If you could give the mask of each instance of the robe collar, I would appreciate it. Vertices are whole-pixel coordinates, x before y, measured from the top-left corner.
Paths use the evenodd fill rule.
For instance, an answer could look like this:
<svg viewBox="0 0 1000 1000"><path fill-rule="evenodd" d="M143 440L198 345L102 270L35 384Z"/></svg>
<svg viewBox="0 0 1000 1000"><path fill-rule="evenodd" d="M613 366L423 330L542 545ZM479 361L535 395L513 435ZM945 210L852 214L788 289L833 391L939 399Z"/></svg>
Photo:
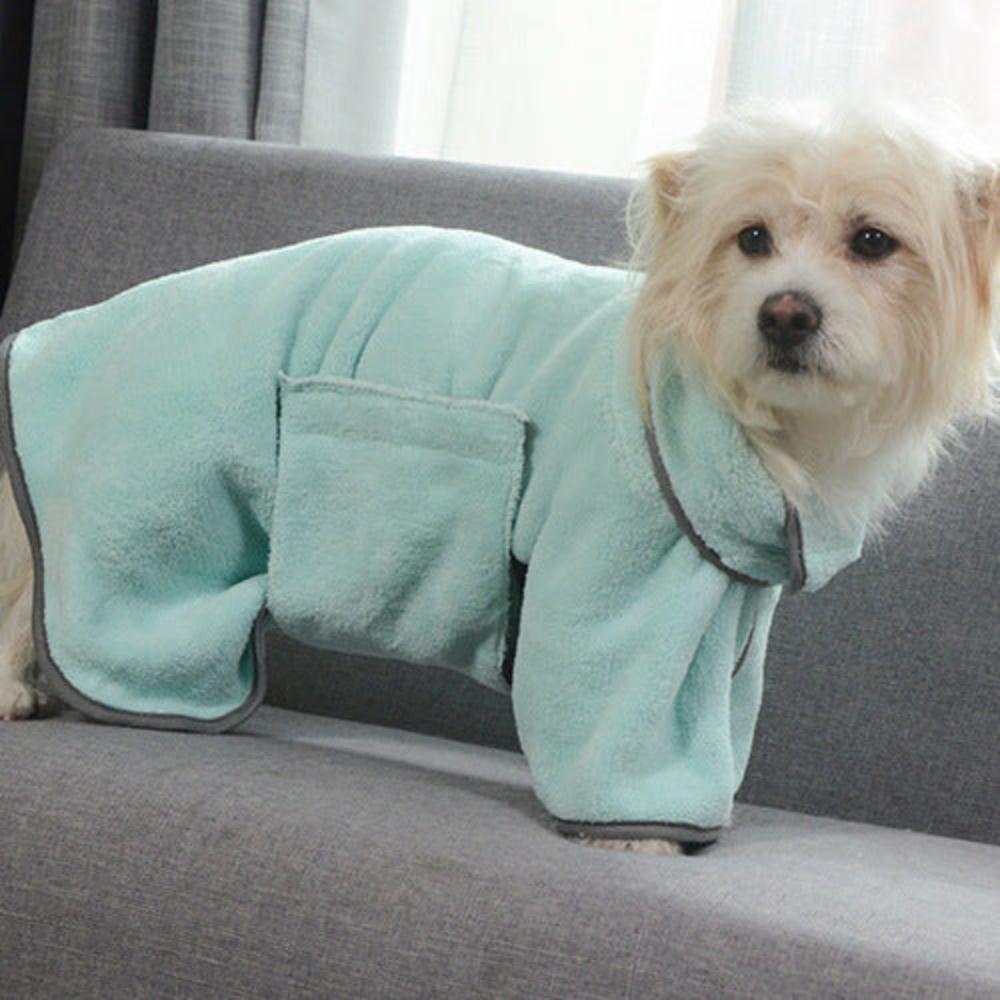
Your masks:
<svg viewBox="0 0 1000 1000"><path fill-rule="evenodd" d="M669 354L662 358L651 382L651 423L641 422L624 346L620 345L616 370L616 408L623 404L622 393L631 391L631 404L640 423L646 459L669 513L705 559L741 583L762 586L784 585L790 590L814 590L824 585L834 574L860 557L864 536L864 528L837 523L826 511L793 507L769 475L739 425L722 403L699 380L681 375Z"/></svg>

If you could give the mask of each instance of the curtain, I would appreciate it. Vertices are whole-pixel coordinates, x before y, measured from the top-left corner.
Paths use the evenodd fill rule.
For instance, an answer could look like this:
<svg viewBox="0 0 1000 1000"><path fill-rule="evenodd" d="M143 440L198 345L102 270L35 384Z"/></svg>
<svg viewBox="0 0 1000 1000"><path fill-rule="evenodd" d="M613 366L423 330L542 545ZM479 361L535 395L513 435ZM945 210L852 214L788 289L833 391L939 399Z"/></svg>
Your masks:
<svg viewBox="0 0 1000 1000"><path fill-rule="evenodd" d="M337 148L357 153L393 153L401 88L407 10L407 0L323 0L310 4L303 101L301 140L303 145Z"/></svg>
<svg viewBox="0 0 1000 1000"><path fill-rule="evenodd" d="M832 100L842 96L863 101L869 94L904 100L918 108L928 106L936 113L957 113L987 142L1000 147L1000 5L994 0L740 0L735 26L733 56L728 72L727 91L730 104L747 98Z"/></svg>
<svg viewBox="0 0 1000 1000"><path fill-rule="evenodd" d="M23 119L26 90L32 19L32 6L29 0L19 3L0 3L0 305L5 295L13 247L19 160L23 134Z"/></svg>
<svg viewBox="0 0 1000 1000"><path fill-rule="evenodd" d="M645 156L683 144L716 113L751 99L831 101L846 95L900 97L917 107L954 108L988 141L1000 149L1000 6L997 0L698 0L503 0L382 0L369 6L391 23L377 41L378 58L357 59L347 77L337 71L348 30L334 48L317 35L310 38L303 140L353 151L392 153L629 176L637 173ZM313 129L314 111L345 91L361 103L376 92L379 100L366 102L364 137ZM345 0L312 0L312 22L340 15L342 29Z"/></svg>
<svg viewBox="0 0 1000 1000"><path fill-rule="evenodd" d="M18 227L23 226L48 151L62 134L76 125L104 125L295 143L300 135L308 0L47 0L36 0L18 201Z"/></svg>
<svg viewBox="0 0 1000 1000"><path fill-rule="evenodd" d="M35 0L21 162L16 170L31 2L0 3L0 121L4 144L0 186L0 295L6 276L15 188L19 186L14 235L22 228L48 151L61 134L75 125L110 125L327 146L351 152L411 155L633 176L646 156L683 143L715 113L751 98L834 98L846 92L900 94L915 103L950 100L987 140L1000 145L1000 5L994 0L572 0L216 0Z"/></svg>
<svg viewBox="0 0 1000 1000"><path fill-rule="evenodd" d="M572 5L544 0L471 0L444 6L425 0L411 0L411 45L404 64L404 89L398 152L473 161L562 168L591 173L623 173L657 139L675 140L698 127L720 102L715 68L726 37L730 4L725 0L633 0L629 3L577 0ZM456 39L450 58L423 59L416 49L421 35L433 42L443 34ZM428 93L437 93L446 106L428 116Z"/></svg>
<svg viewBox="0 0 1000 1000"><path fill-rule="evenodd" d="M697 128L722 100L716 65L728 48L733 0L628 0L502 0L382 0L367 4L369 20L378 19L380 28L366 36L345 0L311 0L303 137L304 144L335 146L346 151L433 157L511 165L548 167L595 173L627 173L636 157L657 147L664 136L676 140ZM364 126L356 132L345 130L343 103L363 109ZM342 47L360 40L362 52L345 73ZM340 31L328 32L323 24L338 24Z"/></svg>

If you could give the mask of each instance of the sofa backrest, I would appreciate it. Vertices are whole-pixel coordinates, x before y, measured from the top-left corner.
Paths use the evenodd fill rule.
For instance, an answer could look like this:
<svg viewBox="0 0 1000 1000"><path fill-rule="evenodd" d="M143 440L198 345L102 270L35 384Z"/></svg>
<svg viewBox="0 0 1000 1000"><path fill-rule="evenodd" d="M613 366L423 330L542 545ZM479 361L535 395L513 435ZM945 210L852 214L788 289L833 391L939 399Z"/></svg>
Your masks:
<svg viewBox="0 0 1000 1000"><path fill-rule="evenodd" d="M740 797L746 801L1000 843L1000 435L996 429L968 435L964 447L865 558L818 594L785 599L779 609L767 662L765 696L753 758ZM94 129L71 134L53 153L36 199L0 325L3 334L69 308L92 303L145 279L215 260L360 226L420 223L484 230L587 262L615 264L627 256L623 213L629 185L624 181L423 161L369 158L244 142ZM288 707L415 729L475 742L517 747L509 700L447 671L319 653L274 636L269 655L270 702Z"/></svg>

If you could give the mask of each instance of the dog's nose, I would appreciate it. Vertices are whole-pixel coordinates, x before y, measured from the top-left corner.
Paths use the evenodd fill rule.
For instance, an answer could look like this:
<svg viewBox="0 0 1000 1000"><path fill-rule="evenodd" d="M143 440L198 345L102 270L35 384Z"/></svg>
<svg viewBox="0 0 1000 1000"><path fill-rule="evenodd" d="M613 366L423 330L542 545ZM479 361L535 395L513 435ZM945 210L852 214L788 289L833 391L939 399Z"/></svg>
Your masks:
<svg viewBox="0 0 1000 1000"><path fill-rule="evenodd" d="M769 342L782 349L788 349L799 345L819 328L822 318L822 310L810 295L797 291L787 290L769 295L760 306L757 319L758 329Z"/></svg>

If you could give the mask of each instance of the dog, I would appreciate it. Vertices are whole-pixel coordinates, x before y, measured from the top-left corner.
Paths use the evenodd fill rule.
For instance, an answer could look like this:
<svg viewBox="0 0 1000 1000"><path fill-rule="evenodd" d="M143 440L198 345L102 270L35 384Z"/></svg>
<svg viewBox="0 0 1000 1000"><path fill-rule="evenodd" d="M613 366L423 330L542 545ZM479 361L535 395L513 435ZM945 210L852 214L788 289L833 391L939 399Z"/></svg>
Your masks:
<svg viewBox="0 0 1000 1000"><path fill-rule="evenodd" d="M963 419L994 414L997 350L992 323L994 274L1000 253L1000 171L969 145L901 113L835 110L816 120L785 111L750 109L710 124L692 150L655 157L629 208L634 273L641 277L624 328L638 405L651 427L651 402L666 356L671 373L702 386L730 414L782 495L795 507L818 509L846 530L880 531L893 510L927 478ZM0 489L0 720L27 719L46 697L29 677L35 657L31 627L33 584L31 553L6 476ZM680 850L679 839L667 837L607 837L574 830L589 845L670 855Z"/></svg>

